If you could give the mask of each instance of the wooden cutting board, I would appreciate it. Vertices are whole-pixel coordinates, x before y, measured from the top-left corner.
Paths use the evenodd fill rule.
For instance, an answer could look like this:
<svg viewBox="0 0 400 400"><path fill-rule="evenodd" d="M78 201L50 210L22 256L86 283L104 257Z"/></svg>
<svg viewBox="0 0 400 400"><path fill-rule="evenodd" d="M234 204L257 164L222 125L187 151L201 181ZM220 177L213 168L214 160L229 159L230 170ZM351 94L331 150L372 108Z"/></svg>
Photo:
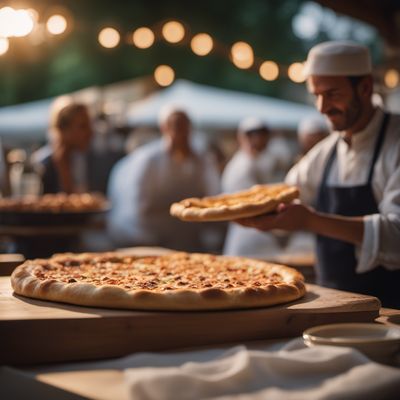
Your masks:
<svg viewBox="0 0 400 400"><path fill-rule="evenodd" d="M138 351L156 351L206 345L299 336L307 328L324 323L373 321L379 314L380 303L376 298L309 285L307 295L298 301L282 305L258 309L203 312L143 312L82 307L36 300L13 295L9 277L1 277L0 282L0 364L31 364L99 359L121 356Z"/></svg>

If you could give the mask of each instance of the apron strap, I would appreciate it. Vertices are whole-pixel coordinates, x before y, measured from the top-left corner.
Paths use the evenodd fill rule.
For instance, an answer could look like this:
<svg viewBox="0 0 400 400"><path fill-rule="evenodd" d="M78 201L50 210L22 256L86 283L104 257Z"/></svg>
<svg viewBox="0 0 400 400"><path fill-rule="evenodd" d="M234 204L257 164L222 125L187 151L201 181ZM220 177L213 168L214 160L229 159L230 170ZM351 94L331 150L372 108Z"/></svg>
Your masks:
<svg viewBox="0 0 400 400"><path fill-rule="evenodd" d="M367 183L371 183L375 165L384 141L387 126L390 118L390 114L384 111L384 116L375 145L373 157L371 162L369 171L367 179ZM336 142L333 147L326 163L321 182L324 186L328 177L329 172L336 157L336 153L337 145L340 139L340 137Z"/></svg>
<svg viewBox="0 0 400 400"><path fill-rule="evenodd" d="M331 167L336 157L336 152L338 141L341 139L338 139L333 146L329 155L328 159L326 163L321 182L321 186L326 184Z"/></svg>
<svg viewBox="0 0 400 400"><path fill-rule="evenodd" d="M378 136L375 146L373 157L371 163L367 181L367 183L371 183L374 170L374 167L381 150L384 141L386 130L390 117L389 113L385 112Z"/></svg>

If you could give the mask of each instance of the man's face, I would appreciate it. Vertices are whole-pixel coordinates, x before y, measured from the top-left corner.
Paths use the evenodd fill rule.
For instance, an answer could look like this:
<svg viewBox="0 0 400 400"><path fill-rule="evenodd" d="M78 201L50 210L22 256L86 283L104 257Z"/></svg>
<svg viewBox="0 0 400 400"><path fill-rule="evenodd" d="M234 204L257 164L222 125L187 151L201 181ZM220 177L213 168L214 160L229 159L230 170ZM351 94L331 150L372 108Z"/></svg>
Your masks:
<svg viewBox="0 0 400 400"><path fill-rule="evenodd" d="M255 157L265 149L268 143L269 137L269 133L265 130L255 130L253 131L247 132L239 134L240 145L244 151Z"/></svg>
<svg viewBox="0 0 400 400"><path fill-rule="evenodd" d="M168 118L163 129L165 134L169 137L174 146L174 147L178 147L187 148L191 129L191 124L187 115L181 112L173 112Z"/></svg>
<svg viewBox="0 0 400 400"><path fill-rule="evenodd" d="M310 76L307 83L309 92L314 95L317 109L328 118L334 130L341 131L350 130L359 120L363 111L363 100L360 93L359 86L353 87L350 81L347 77L326 76Z"/></svg>
<svg viewBox="0 0 400 400"><path fill-rule="evenodd" d="M90 142L92 138L93 132L89 115L86 110L80 110L74 114L69 123L63 130L63 138L65 142L72 148L82 151L86 151L88 149Z"/></svg>

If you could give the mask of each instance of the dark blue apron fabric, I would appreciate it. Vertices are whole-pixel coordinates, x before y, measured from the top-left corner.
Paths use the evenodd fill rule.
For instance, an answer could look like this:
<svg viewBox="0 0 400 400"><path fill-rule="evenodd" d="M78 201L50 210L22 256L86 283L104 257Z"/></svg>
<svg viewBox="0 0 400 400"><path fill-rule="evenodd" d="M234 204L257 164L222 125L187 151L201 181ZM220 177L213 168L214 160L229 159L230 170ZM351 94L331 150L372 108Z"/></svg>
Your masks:
<svg viewBox="0 0 400 400"><path fill-rule="evenodd" d="M323 286L375 296L379 298L385 307L400 308L400 271L390 271L380 266L368 272L359 274L355 271L357 263L355 255L355 248L354 244L318 235L317 240L317 282ZM320 212L345 216L361 216L379 213L378 206L374 196L371 183L375 165L384 141L389 115L385 113L384 118L377 139L366 183L362 185L340 187L327 185L327 180L331 168L336 157L336 144L328 158L323 175L316 204L316 210Z"/></svg>

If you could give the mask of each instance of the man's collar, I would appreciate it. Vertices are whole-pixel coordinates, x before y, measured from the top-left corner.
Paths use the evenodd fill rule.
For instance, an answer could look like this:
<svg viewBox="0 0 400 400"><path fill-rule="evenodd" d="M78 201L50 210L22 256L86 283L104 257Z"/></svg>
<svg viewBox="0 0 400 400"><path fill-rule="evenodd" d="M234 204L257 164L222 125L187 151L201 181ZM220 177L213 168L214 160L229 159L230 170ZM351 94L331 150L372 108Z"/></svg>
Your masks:
<svg viewBox="0 0 400 400"><path fill-rule="evenodd" d="M367 126L362 130L355 133L349 136L344 132L338 132L341 138L349 147L356 148L363 144L364 142L369 140L371 137L375 136L377 131L378 131L383 118L384 112L379 106L374 109L374 114Z"/></svg>

